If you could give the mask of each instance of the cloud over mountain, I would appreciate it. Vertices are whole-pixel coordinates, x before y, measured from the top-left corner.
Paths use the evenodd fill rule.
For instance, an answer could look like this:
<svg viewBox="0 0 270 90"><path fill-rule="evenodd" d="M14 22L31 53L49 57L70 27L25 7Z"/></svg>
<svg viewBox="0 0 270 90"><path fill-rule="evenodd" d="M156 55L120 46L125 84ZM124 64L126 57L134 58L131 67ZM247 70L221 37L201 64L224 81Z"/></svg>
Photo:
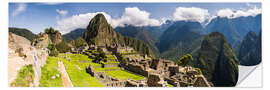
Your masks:
<svg viewBox="0 0 270 90"><path fill-rule="evenodd" d="M209 16L210 15L207 9L205 9L194 7L180 7L176 8L176 9L173 15L173 20L176 21L191 21L204 22Z"/></svg>
<svg viewBox="0 0 270 90"><path fill-rule="evenodd" d="M244 17L251 16L255 16L261 13L261 9L259 8L254 7L254 8L246 10L237 10L227 9L229 8L220 10L217 12L217 16L222 17L233 18Z"/></svg>
<svg viewBox="0 0 270 90"><path fill-rule="evenodd" d="M79 28L86 28L86 27L89 23L89 22L96 14L101 13L105 16L109 24L111 24L112 27L123 26L126 24L128 25L141 26L157 26L161 25L160 21L159 20L150 18L150 13L146 11L140 10L139 8L135 7L131 7L129 8L125 8L125 12L123 14L120 18L113 19L110 15L105 12L88 13L84 14L74 15L71 17L62 19L57 21L58 26L56 27L63 33L67 33L71 31L72 30Z"/></svg>
<svg viewBox="0 0 270 90"><path fill-rule="evenodd" d="M57 21L58 26L56 28L60 30L62 34L63 33L67 33L78 28L86 28L89 23L90 20L99 13L101 13L105 16L109 23L111 23L111 16L104 12L98 12L94 13L88 13L84 14L74 15L71 17L63 19Z"/></svg>
<svg viewBox="0 0 270 90"><path fill-rule="evenodd" d="M116 22L111 25L114 26L124 26L124 24L132 25L137 26L157 26L161 25L160 21L155 19L150 18L150 13L146 11L140 10L139 8L135 7L131 7L129 8L125 8L125 12L124 13L120 19L116 19L115 21Z"/></svg>
<svg viewBox="0 0 270 90"><path fill-rule="evenodd" d="M255 16L261 13L261 8L258 8L254 7L250 9L244 10L233 10L228 8L219 10L215 13L211 15L207 9L200 8L196 7L177 7L172 15L168 15L168 17L164 17L160 20L154 18L150 18L151 13L148 12L144 10L142 10L137 7L127 7L119 18L114 18L110 15L105 12L97 12L82 14L74 15L71 17L57 19L57 26L56 28L60 30L63 33L67 33L78 28L86 28L89 23L89 22L96 14L101 13L105 16L108 22L111 26L115 28L115 27L127 25L140 26L158 26L163 24L166 20L179 21L190 21L204 23L208 24L210 21L218 16L221 17L236 18L244 16L244 17L249 16ZM68 14L68 12L63 10L57 10L59 9L55 10L62 16Z"/></svg>

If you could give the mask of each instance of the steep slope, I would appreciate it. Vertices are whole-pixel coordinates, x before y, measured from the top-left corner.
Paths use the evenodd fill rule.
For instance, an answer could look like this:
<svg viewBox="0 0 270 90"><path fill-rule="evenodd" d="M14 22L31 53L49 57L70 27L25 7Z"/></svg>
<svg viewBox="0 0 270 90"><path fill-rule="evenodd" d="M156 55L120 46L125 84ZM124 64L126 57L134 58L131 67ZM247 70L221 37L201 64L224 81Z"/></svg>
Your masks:
<svg viewBox="0 0 270 90"><path fill-rule="evenodd" d="M82 37L85 31L85 29L79 29L81 28L77 29L76 29L68 33L63 35L63 38L68 42L72 41L70 40L75 40L80 37Z"/></svg>
<svg viewBox="0 0 270 90"><path fill-rule="evenodd" d="M252 65L256 65L260 63L261 61L261 36L257 36L255 32L251 31L244 37L244 38L240 46L238 57L239 60L241 65L251 66Z"/></svg>
<svg viewBox="0 0 270 90"><path fill-rule="evenodd" d="M228 42L224 35L218 32L214 32L210 34L206 36L205 36L200 48L198 62L197 67L199 67L202 71L206 78L214 84L214 86L235 86L237 82L238 78L238 64L239 62L233 51L230 43L228 43Z"/></svg>
<svg viewBox="0 0 270 90"><path fill-rule="evenodd" d="M253 31L257 33L259 33L259 31L261 28L261 14L258 15L254 17L253 16L243 17L242 17L230 19L225 17L218 17L213 19L205 28L205 32L209 34L209 33L214 32L219 32L225 35L230 43L232 44L233 48L235 48L240 45L240 43L243 38L249 31Z"/></svg>
<svg viewBox="0 0 270 90"><path fill-rule="evenodd" d="M29 30L21 28L10 27L9 30L9 32L11 32L17 35L27 38L28 40L33 41L37 36L37 35L33 33Z"/></svg>
<svg viewBox="0 0 270 90"><path fill-rule="evenodd" d="M104 15L102 14L97 14L90 22L83 36L83 37L88 44L93 44L99 46L115 47L122 46L128 46L132 47L137 51L144 54L152 55L152 51L151 50L148 46L149 45L144 44L143 41L134 39L134 38L127 37L123 36L120 34L114 31L114 30L108 23Z"/></svg>
<svg viewBox="0 0 270 90"><path fill-rule="evenodd" d="M161 57L169 59L175 60L185 54L194 52L200 45L202 38L202 34L203 28L199 22L191 22L181 21L177 21L166 30L160 38L160 41L156 44L161 54Z"/></svg>
<svg viewBox="0 0 270 90"><path fill-rule="evenodd" d="M139 27L128 25L129 26L121 27L117 27L116 26L115 31L120 33L121 35L134 38L140 40L141 40L149 46L155 55L158 55L159 53L158 49L155 45L155 44L157 40L157 38L153 38L155 37L150 33L148 32L150 31L146 30L147 29L143 27Z"/></svg>

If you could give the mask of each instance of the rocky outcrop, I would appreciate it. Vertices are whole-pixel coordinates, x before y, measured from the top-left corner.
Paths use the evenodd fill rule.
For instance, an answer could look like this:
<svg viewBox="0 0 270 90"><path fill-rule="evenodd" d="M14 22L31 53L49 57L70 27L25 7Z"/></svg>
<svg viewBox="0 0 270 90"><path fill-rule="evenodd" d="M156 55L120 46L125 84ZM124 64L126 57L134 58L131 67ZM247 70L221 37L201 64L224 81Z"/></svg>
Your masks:
<svg viewBox="0 0 270 90"><path fill-rule="evenodd" d="M257 36L255 32L251 31L244 37L244 38L241 44L239 51L238 58L239 60L241 65L252 66L252 65L256 65L260 63L262 58L261 57L261 33L260 36Z"/></svg>
<svg viewBox="0 0 270 90"><path fill-rule="evenodd" d="M122 47L129 46L133 48L140 53L145 54L151 55L152 53L151 49L147 46L149 45L144 44L141 40L137 40L133 38L123 36L120 34L114 31L114 30L107 21L104 15L102 14L97 14L90 22L83 36L83 37L88 44L92 45L101 46L105 46L113 48L116 47Z"/></svg>
<svg viewBox="0 0 270 90"><path fill-rule="evenodd" d="M202 71L206 78L214 84L214 86L235 86L237 82L238 78L238 66L239 62L232 49L232 46L229 44L227 40L223 34L216 32L214 32L204 37L204 39L201 45L200 52L199 50L198 66Z"/></svg>
<svg viewBox="0 0 270 90"><path fill-rule="evenodd" d="M50 42L51 44L51 41L48 34L44 33L40 32L42 33L39 33L39 36L34 40L35 41L31 44L37 48L47 48L49 44Z"/></svg>
<svg viewBox="0 0 270 90"><path fill-rule="evenodd" d="M15 78L16 80L17 72L22 66L23 66L31 64L33 65L35 77L34 80L34 86L38 86L39 84L39 80L41 76L41 68L46 62L46 61L48 54L48 50L44 48L36 48L33 46L31 46L31 42L25 38L12 33L9 33L9 45L8 43L9 49L8 57L9 67L9 75L8 79L10 84Z"/></svg>

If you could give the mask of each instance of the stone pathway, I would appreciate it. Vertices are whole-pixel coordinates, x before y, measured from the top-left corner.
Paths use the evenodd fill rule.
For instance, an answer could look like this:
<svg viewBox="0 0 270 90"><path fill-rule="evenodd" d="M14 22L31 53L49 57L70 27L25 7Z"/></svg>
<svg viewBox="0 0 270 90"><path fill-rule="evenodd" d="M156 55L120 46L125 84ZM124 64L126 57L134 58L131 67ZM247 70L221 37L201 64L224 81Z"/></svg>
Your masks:
<svg viewBox="0 0 270 90"><path fill-rule="evenodd" d="M62 80L64 87L73 87L73 85L69 77L67 72L66 71L65 67L62 61L60 59L58 62L59 67L59 71L60 71L62 76Z"/></svg>

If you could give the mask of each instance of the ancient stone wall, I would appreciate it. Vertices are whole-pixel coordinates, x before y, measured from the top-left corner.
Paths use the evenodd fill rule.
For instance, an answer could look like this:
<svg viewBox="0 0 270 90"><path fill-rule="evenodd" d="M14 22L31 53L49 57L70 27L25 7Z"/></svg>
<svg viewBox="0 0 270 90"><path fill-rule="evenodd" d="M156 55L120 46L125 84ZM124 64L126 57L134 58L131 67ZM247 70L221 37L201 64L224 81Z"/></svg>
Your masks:
<svg viewBox="0 0 270 90"><path fill-rule="evenodd" d="M144 70L143 66L131 64L129 64L124 68L127 70L132 72L143 76L148 77L148 71Z"/></svg>

